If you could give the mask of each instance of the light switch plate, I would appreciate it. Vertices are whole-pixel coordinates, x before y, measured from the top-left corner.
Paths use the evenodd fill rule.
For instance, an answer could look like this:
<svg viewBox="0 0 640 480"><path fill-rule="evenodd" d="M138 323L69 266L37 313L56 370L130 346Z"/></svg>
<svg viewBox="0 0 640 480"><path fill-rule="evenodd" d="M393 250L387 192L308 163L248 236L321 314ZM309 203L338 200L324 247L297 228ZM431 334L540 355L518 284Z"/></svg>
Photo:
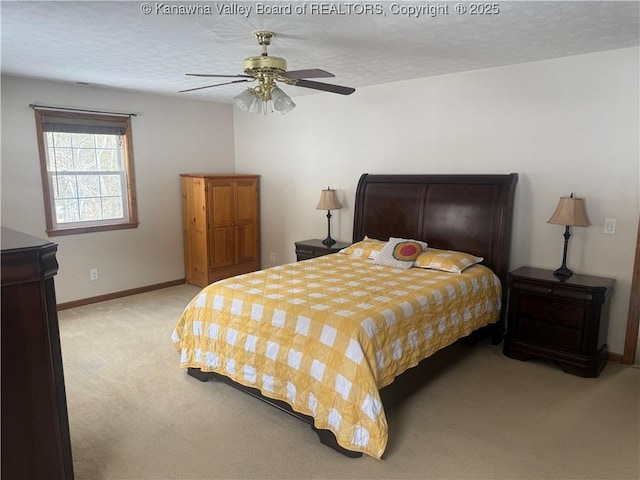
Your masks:
<svg viewBox="0 0 640 480"><path fill-rule="evenodd" d="M606 218L604 224L604 233L607 234L613 235L615 234L616 226L616 219L614 218Z"/></svg>

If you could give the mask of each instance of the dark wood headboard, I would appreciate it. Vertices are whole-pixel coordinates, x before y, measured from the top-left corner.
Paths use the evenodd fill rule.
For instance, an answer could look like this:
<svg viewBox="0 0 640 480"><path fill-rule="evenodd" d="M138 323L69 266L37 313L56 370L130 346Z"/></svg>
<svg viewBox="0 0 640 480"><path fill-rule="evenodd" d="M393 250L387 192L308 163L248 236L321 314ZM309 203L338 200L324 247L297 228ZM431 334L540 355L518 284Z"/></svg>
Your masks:
<svg viewBox="0 0 640 480"><path fill-rule="evenodd" d="M503 291L505 295L510 250L514 195L518 176L514 173L506 175L378 175L363 174L359 181L356 194L353 235L353 242L361 240L366 236L386 241L390 236L422 240L428 243L430 247L462 251L483 257L485 265L493 270L503 283Z"/></svg>

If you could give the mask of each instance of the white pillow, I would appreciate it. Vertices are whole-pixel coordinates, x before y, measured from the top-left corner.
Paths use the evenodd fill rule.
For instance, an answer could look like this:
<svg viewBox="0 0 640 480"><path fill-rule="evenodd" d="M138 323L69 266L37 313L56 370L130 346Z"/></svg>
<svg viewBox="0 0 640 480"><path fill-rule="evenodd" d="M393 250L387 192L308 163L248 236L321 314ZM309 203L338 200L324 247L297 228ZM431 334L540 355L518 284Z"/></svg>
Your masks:
<svg viewBox="0 0 640 480"><path fill-rule="evenodd" d="M374 263L380 265L403 269L408 269L412 267L415 261L427 246L425 242L415 240L391 237L376 257Z"/></svg>

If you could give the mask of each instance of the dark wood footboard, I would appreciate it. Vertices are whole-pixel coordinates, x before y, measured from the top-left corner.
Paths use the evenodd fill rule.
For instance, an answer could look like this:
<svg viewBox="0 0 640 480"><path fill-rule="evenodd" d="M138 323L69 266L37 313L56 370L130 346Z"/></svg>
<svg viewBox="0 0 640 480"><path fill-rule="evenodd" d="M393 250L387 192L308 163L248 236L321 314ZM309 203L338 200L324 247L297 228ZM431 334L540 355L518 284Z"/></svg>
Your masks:
<svg viewBox="0 0 640 480"><path fill-rule="evenodd" d="M362 456L362 452L351 451L339 445L334 434L329 430L316 428L312 417L296 412L285 402L263 396L258 389L249 387L239 384L224 376L213 372L203 372L199 369L195 368L188 368L188 374L193 377L201 381L205 382L211 379L221 381L266 403L277 408L310 425L312 429L319 437L321 443L337 451L342 454L352 458L357 458Z"/></svg>

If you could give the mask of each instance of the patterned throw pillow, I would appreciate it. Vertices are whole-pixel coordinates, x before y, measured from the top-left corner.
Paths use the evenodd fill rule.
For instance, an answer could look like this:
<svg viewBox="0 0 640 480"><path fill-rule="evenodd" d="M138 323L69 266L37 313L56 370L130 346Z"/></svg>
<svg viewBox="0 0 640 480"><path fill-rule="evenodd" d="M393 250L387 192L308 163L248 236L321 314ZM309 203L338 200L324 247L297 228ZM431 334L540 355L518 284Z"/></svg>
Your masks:
<svg viewBox="0 0 640 480"><path fill-rule="evenodd" d="M380 252L374 262L379 265L389 266L394 268L407 269L411 268L426 246L427 245L423 242L392 237Z"/></svg>
<svg viewBox="0 0 640 480"><path fill-rule="evenodd" d="M416 259L414 265L419 268L432 269L453 273L460 273L470 266L474 265L483 261L483 257L477 257L468 253L450 250L442 250L429 248Z"/></svg>
<svg viewBox="0 0 640 480"><path fill-rule="evenodd" d="M339 251L339 253L347 254L355 258L371 259L375 259L380 251L381 251L386 244L386 242L379 240L366 237L363 240L355 243Z"/></svg>

